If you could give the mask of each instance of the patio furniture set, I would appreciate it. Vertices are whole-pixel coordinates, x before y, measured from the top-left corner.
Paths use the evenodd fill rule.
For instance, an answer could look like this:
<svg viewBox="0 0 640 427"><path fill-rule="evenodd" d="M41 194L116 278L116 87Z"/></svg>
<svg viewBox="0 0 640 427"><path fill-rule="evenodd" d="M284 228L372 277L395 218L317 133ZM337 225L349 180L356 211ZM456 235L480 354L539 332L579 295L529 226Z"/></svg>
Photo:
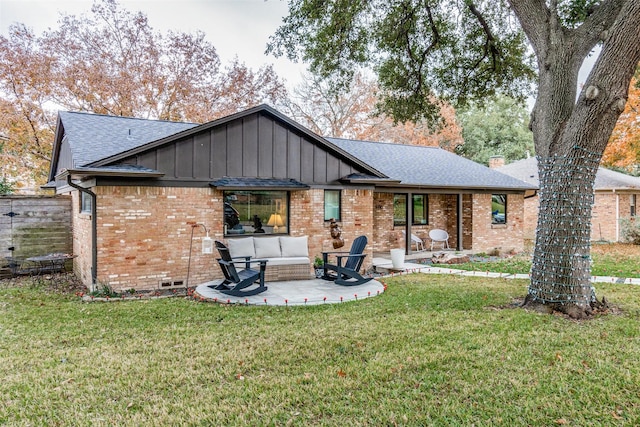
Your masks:
<svg viewBox="0 0 640 427"><path fill-rule="evenodd" d="M282 280L283 266L287 266L289 261L294 263L289 265L304 265L306 269L306 275L300 279L309 279L309 260L307 251L306 236L298 237L249 238L229 240L229 247L218 240L214 243L220 255L218 262L224 275L224 281L212 287L224 294L238 297L255 295L268 290L265 282L268 270L272 277L277 277ZM339 285L346 286L355 286L368 282L371 278L364 277L359 273L366 255L364 252L367 242L366 236L359 236L354 241L349 252L323 252L322 257L324 262L322 279L332 281ZM330 256L335 257L335 265L330 262ZM268 262L275 264L267 269ZM276 250L276 239L280 250ZM287 280L298 280L288 276ZM271 257L259 258L266 255ZM306 258L306 264L302 263Z"/></svg>

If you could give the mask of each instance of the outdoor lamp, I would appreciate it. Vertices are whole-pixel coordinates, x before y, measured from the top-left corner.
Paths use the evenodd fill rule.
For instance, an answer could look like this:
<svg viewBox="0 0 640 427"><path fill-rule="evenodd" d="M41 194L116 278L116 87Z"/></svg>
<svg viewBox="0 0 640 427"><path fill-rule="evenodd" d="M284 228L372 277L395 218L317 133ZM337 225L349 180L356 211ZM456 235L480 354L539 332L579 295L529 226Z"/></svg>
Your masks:
<svg viewBox="0 0 640 427"><path fill-rule="evenodd" d="M206 231L206 235L202 240L202 253L205 254L212 254L213 252L213 240L210 236L209 238L208 230Z"/></svg>
<svg viewBox="0 0 640 427"><path fill-rule="evenodd" d="M268 226L272 226L273 228L274 233L278 233L278 227L284 226L284 223L281 215L277 213L272 213L274 214L271 214L267 224Z"/></svg>
<svg viewBox="0 0 640 427"><path fill-rule="evenodd" d="M191 241L192 239L193 241L193 231L196 227L200 226L205 229L206 235L202 240L202 253L205 254L212 254L213 252L213 240L209 235L209 231L205 225L201 223L197 223L192 225ZM191 254L191 250L190 248L190 252Z"/></svg>

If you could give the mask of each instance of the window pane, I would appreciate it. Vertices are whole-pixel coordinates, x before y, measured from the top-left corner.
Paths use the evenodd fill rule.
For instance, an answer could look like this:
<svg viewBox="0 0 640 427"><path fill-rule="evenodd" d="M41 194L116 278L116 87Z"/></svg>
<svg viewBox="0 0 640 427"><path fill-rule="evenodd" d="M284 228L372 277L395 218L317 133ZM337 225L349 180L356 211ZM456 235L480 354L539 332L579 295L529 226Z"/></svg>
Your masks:
<svg viewBox="0 0 640 427"><path fill-rule="evenodd" d="M428 224L428 200L427 195L421 194L417 195L413 195L413 225L423 225Z"/></svg>
<svg viewBox="0 0 640 427"><path fill-rule="evenodd" d="M259 234L288 233L288 192L284 191L224 191L224 211L225 233L229 235L238 234Z"/></svg>
<svg viewBox="0 0 640 427"><path fill-rule="evenodd" d="M493 194L492 197L491 214L492 224L505 224L507 219L506 200L506 194Z"/></svg>
<svg viewBox="0 0 640 427"><path fill-rule="evenodd" d="M91 198L87 193L83 192L80 193L81 197L81 206L80 208L81 212L86 213L91 213L92 208L91 207L91 203L92 199Z"/></svg>
<svg viewBox="0 0 640 427"><path fill-rule="evenodd" d="M324 195L324 220L327 221L331 220L333 218L338 221L342 220L341 219L341 190L325 190Z"/></svg>
<svg viewBox="0 0 640 427"><path fill-rule="evenodd" d="M394 194L394 225L406 225L406 195L402 194Z"/></svg>

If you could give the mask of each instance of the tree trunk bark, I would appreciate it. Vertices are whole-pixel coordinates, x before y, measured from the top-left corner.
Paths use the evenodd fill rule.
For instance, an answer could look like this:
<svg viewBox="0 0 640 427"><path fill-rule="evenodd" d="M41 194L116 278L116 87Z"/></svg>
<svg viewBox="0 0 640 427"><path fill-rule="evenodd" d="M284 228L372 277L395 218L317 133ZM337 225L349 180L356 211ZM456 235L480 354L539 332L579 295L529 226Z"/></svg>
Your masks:
<svg viewBox="0 0 640 427"><path fill-rule="evenodd" d="M595 301L595 294L590 282L591 274L590 242L591 228L591 214L593 199L593 185L599 162L599 155L575 147L567 157L553 156L539 159L540 193L540 206L530 286L527 301L528 305L539 304L547 305L550 309L557 310L578 318L591 313L591 304Z"/></svg>

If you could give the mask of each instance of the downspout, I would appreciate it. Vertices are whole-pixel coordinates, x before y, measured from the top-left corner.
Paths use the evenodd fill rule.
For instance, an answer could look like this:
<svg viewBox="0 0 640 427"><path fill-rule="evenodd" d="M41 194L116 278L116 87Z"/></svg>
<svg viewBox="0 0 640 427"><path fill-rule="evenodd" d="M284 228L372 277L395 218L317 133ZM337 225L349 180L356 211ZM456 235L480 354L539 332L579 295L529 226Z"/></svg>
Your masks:
<svg viewBox="0 0 640 427"><path fill-rule="evenodd" d="M412 240L412 229L411 225L413 221L412 214L412 209L413 197L411 192L406 195L406 199L405 208L406 206L405 215L406 220L405 229L405 254L412 254L411 248Z"/></svg>
<svg viewBox="0 0 640 427"><path fill-rule="evenodd" d="M616 216L615 221L616 225L615 238L615 242L619 242L620 238L619 234L620 230L619 231L620 225L620 198L619 193L616 193L615 189L613 190L616 196Z"/></svg>
<svg viewBox="0 0 640 427"><path fill-rule="evenodd" d="M462 252L463 248L463 197L461 193L458 193L457 196L457 228L456 232L458 237L457 238L457 250Z"/></svg>
<svg viewBox="0 0 640 427"><path fill-rule="evenodd" d="M94 289L97 281L97 219L96 194L91 191L72 182L70 173L67 177L67 184L72 187L90 196L91 198L91 225L92 247L92 259L91 274L92 286Z"/></svg>

